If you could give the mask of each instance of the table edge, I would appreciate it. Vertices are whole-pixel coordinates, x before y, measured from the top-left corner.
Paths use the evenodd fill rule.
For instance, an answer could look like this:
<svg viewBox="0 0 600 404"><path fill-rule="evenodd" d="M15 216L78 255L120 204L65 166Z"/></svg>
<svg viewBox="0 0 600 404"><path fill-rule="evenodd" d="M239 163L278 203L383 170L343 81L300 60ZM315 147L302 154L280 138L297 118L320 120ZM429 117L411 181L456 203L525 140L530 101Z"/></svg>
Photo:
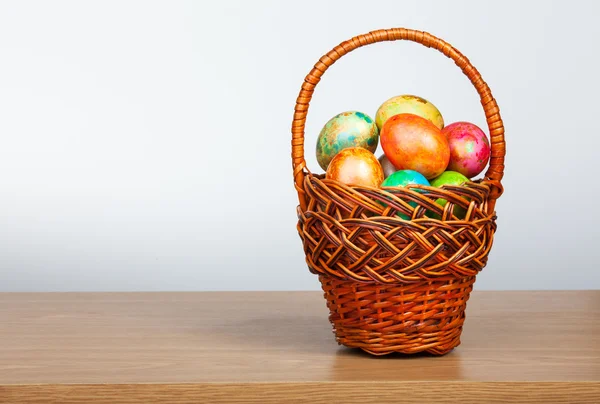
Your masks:
<svg viewBox="0 0 600 404"><path fill-rule="evenodd" d="M336 402L343 398L345 403L376 403L397 402L400 396L405 403L435 402L439 404L459 402L464 403L476 403L494 401L517 401L526 403L553 402L568 402L576 398L579 403L600 403L600 381L526 381L397 381L367 382L327 381L323 382L276 382L270 383L258 382L236 383L220 382L198 383L142 383L80 384L0 384L0 402L19 402L23 403L38 402L42 399L46 402L79 403L89 402L104 403L142 403L197 402L226 403L234 401L238 403L279 403L283 400L312 403L327 403Z"/></svg>

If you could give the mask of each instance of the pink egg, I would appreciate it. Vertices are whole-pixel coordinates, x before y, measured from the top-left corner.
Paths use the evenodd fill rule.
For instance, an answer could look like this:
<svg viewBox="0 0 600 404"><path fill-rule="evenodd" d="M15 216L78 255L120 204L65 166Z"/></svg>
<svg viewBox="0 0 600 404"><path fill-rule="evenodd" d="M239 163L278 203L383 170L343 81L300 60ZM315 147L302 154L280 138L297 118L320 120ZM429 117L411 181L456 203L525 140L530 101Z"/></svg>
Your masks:
<svg viewBox="0 0 600 404"><path fill-rule="evenodd" d="M469 178L472 178L481 173L488 163L490 156L490 144L484 132L477 125L467 122L457 122L444 127L442 131L447 137L450 148L450 160L447 170L458 172Z"/></svg>

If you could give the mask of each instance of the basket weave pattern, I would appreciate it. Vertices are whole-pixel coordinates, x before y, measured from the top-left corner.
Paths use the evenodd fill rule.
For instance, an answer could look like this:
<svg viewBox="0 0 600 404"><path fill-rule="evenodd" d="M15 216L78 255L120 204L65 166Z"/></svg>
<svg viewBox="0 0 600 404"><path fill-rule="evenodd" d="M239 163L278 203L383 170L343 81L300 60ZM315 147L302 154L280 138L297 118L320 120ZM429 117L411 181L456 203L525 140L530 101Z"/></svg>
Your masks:
<svg viewBox="0 0 600 404"><path fill-rule="evenodd" d="M505 153L504 130L497 105L489 89L477 71L462 54L445 42L426 33L403 29L393 29L372 32L346 41L321 58L306 78L297 100L292 131L292 153L295 181L300 203L298 210L298 231L302 241L309 270L318 275L325 295L337 341L345 346L360 348L373 354L429 352L436 354L447 353L459 344L467 301L477 274L486 265L496 228L495 201L501 195ZM439 50L458 64L478 91L487 119L491 137L492 151L490 165L483 180L458 187L447 186L442 188L419 186L380 189L349 186L312 174L306 167L304 159L304 125L313 90L327 68L347 52L370 43L397 39L408 39ZM449 202L443 207L434 202L440 197ZM460 218L454 215L455 206L463 209ZM400 214L411 219L405 221Z"/></svg>
<svg viewBox="0 0 600 404"><path fill-rule="evenodd" d="M330 317L338 342L350 347L360 348L374 355L383 355L391 352L414 353L425 351L435 354L444 354L459 344L466 304L475 279L471 277L457 280L385 286L356 284L356 282L342 281L322 276L320 279L331 314Z"/></svg>

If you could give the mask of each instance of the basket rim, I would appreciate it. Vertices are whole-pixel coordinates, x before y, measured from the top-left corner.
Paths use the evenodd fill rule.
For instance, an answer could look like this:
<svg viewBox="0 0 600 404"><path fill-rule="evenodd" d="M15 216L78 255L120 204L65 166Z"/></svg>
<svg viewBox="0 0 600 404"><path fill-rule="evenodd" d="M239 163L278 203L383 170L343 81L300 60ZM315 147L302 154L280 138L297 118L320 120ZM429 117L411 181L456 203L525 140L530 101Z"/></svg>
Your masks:
<svg viewBox="0 0 600 404"><path fill-rule="evenodd" d="M347 203L347 199L352 199L366 209L375 210L380 210L386 206L407 215L412 212L408 221L422 220L424 215L416 214L415 210L424 209L421 213L430 212L436 214L440 219L429 216L427 220L437 220L444 223L453 222L471 222L486 218L497 219L496 212L490 212L485 208L489 202L491 190L488 184L483 179L466 182L461 186L447 185L439 187L412 184L404 187L376 187L352 185L348 185L336 180L325 178L325 174L309 174L304 178L306 191L309 201L318 197L322 200L328 199L336 201L341 208L349 212L353 210L356 204ZM466 210L465 218L458 218L454 213L455 206ZM475 210L477 206L481 207L481 213L473 216L469 215L469 210ZM302 206L298 205L298 213L314 211L309 203L306 210L302 210ZM439 198L448 201L443 207L436 202ZM373 216L390 216L382 209L382 214Z"/></svg>

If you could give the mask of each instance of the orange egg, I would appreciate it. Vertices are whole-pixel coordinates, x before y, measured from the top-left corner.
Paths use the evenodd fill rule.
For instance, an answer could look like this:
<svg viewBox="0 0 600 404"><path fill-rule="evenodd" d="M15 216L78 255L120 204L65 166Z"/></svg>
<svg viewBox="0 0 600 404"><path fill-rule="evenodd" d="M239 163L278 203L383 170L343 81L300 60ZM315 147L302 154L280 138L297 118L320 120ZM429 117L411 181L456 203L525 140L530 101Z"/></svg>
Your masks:
<svg viewBox="0 0 600 404"><path fill-rule="evenodd" d="M450 157L450 150L447 138L438 127L428 120L414 114L397 114L388 119L383 126L380 135L380 140L384 152L392 164L400 170L415 170L429 179L435 178L445 171L448 165Z"/></svg>
<svg viewBox="0 0 600 404"><path fill-rule="evenodd" d="M369 151L360 147L355 147L342 150L335 156L329 165L326 174L326 178L336 180L347 185L375 187L376 188L380 186L384 179L384 175L382 167L377 158Z"/></svg>

